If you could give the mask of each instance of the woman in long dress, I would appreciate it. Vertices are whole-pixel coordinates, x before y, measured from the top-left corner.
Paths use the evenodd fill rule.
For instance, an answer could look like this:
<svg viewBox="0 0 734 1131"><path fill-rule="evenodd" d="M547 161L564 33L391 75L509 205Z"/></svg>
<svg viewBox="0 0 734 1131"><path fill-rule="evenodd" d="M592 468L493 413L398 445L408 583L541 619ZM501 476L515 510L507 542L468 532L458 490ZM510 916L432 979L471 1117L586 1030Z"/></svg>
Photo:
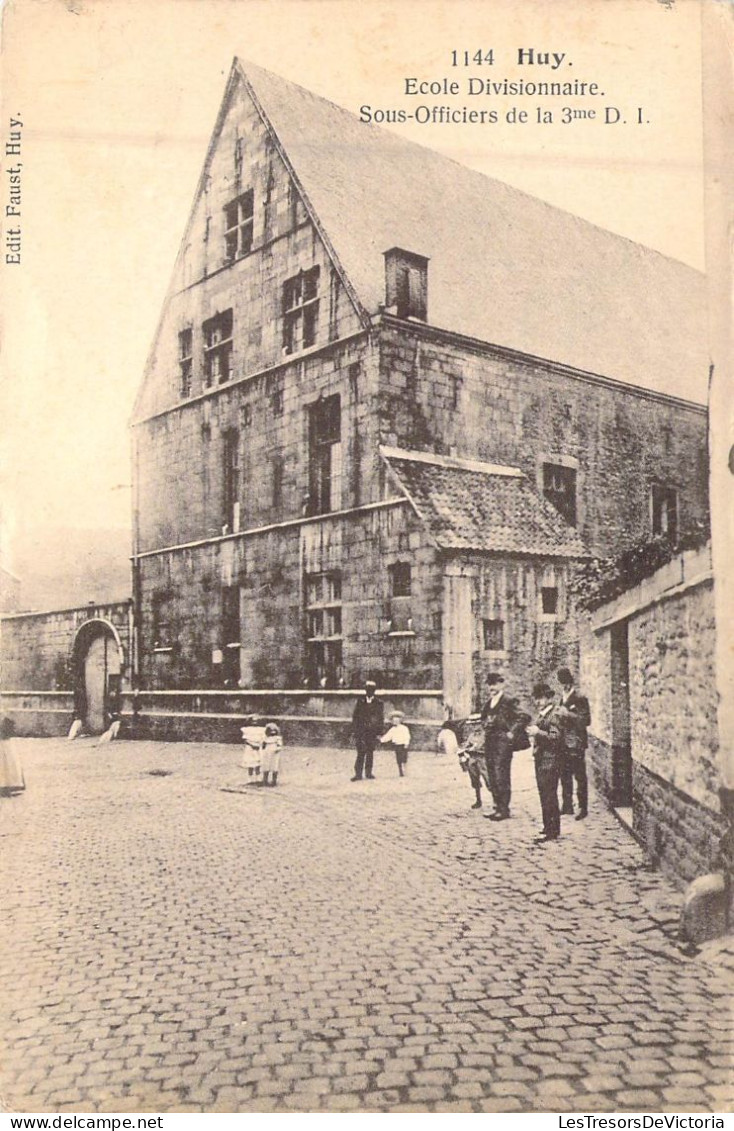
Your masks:
<svg viewBox="0 0 734 1131"><path fill-rule="evenodd" d="M3 717L0 721L0 796L11 796L25 789L25 781L21 767L14 749L13 732L13 723L9 718Z"/></svg>

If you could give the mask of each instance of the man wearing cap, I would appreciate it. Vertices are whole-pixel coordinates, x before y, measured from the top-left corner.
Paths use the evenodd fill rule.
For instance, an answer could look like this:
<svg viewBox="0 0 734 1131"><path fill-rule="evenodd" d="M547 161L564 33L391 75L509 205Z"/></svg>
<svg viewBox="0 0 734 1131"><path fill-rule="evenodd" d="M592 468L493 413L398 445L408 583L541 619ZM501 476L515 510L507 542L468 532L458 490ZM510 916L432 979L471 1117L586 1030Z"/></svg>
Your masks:
<svg viewBox="0 0 734 1131"><path fill-rule="evenodd" d="M485 815L489 820L500 821L510 819L511 779L511 764L513 750L522 748L525 741L524 729L531 717L518 709L515 700L504 694L504 680L501 674L492 671L486 678L490 696L481 713L485 736L485 751L488 779L495 807L493 812Z"/></svg>
<svg viewBox="0 0 734 1131"><path fill-rule="evenodd" d="M365 696L357 701L352 717L352 731L357 752L352 781L362 780L363 772L366 779L373 779L373 759L374 751L380 736L384 730L384 717L383 704L376 696L376 683L368 680L365 684Z"/></svg>

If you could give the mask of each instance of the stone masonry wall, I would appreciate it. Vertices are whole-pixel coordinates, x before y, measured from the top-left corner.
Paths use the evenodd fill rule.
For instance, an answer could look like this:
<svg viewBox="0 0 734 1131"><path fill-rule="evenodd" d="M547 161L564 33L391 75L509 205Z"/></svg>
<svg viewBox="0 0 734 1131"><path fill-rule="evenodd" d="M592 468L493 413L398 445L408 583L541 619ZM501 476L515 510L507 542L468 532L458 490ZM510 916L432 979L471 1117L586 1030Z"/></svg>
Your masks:
<svg viewBox="0 0 734 1131"><path fill-rule="evenodd" d="M721 816L710 808L700 804L689 795L675 788L669 781L651 772L638 762L633 761L633 826L635 833L645 847L650 859L682 887L697 877L720 869L719 844L725 830L725 823Z"/></svg>
<svg viewBox="0 0 734 1131"><path fill-rule="evenodd" d="M191 396L205 392L202 321L231 307L233 312L232 380L273 367L283 362L283 282L302 271L319 266L317 347L361 328L355 310L306 212L283 161L243 85L238 84L214 146L174 271L170 291L150 356L136 410L138 419L165 409L181 400L178 332L190 326L193 333L193 375ZM228 260L225 242L226 218L225 207L251 189L253 194L252 244L248 253Z"/></svg>
<svg viewBox="0 0 734 1131"><path fill-rule="evenodd" d="M587 545L599 554L613 553L651 534L651 484L662 483L676 488L679 496L679 524L682 530L707 517L707 462L706 419L704 411L645 396L634 389L593 383L556 370L540 360L526 359L443 338L419 327L385 323L380 332L380 427L382 444L462 456L521 468L533 484L538 484L543 462L568 462L577 468L578 528Z"/></svg>
<svg viewBox="0 0 734 1131"><path fill-rule="evenodd" d="M714 671L713 585L709 582L643 610L630 623L631 741L634 761L708 808L718 808L718 749Z"/></svg>
<svg viewBox="0 0 734 1131"><path fill-rule="evenodd" d="M240 483L240 529L303 514L308 488L308 403L339 392L342 410L342 477L340 506L353 506L366 499L365 469L360 458L373 414L364 338L350 346L334 344L361 332L363 325L270 137L244 88L239 86L215 143L203 192L194 209L136 406L133 439L140 550L149 550L221 534L225 522L224 493L225 434L232 429L239 433ZM314 344L305 349L299 341L290 355L284 348L284 282L318 267L318 308ZM231 308L233 326L229 381L206 388L204 321ZM254 202L251 251L231 262L225 258L225 206L251 188ZM192 330L192 381L190 395L182 397L178 334L187 329Z"/></svg>
<svg viewBox="0 0 734 1131"><path fill-rule="evenodd" d="M539 680L548 680L553 684L555 669L562 664L576 668L578 656L575 643L574 620L567 591L570 565L562 560L516 559L503 556L470 555L475 571L475 587L472 611L473 661L476 706L486 701L486 677L489 671L500 671L512 687L512 693L519 695L532 711L532 685ZM484 620L502 620L504 627L504 649L485 648ZM540 600L540 586L557 586L559 595L557 617L543 615Z"/></svg>
<svg viewBox="0 0 734 1131"><path fill-rule="evenodd" d="M0 685L4 691L23 690L69 690L72 686L72 675L70 665L74 641L79 628L88 621L98 619L106 620L117 630L123 649L123 685L129 686L130 670L129 602L119 602L108 605L87 605L79 608L40 613L19 614L5 617L0 620Z"/></svg>
<svg viewBox="0 0 734 1131"><path fill-rule="evenodd" d="M284 365L278 371L232 386L222 386L216 395L153 419L134 430L139 516L139 548L142 552L221 535L226 520L224 459L227 433L234 428L239 434L240 486L240 529L244 530L303 516L309 490L308 435L308 407L322 397L340 395L342 448L340 489L332 509L349 508L376 497L376 488L369 489L370 469L364 453L375 430L370 370L371 354L363 339L347 345L327 347L322 353ZM372 481L376 483L376 469L372 469Z"/></svg>
<svg viewBox="0 0 734 1131"><path fill-rule="evenodd" d="M222 587L239 586L243 685L255 687L301 687L306 674L305 575L340 569L342 577L343 678L347 686L357 686L370 675L385 687L439 688L441 684L440 624L433 612L441 609L441 574L435 567L435 554L407 503L343 517L328 518L141 559L142 605L141 648L143 686L153 688L206 686L220 677L212 664L212 651L222 647ZM167 592L172 649L153 650L152 602L156 593ZM396 599L391 596L389 567L400 560L412 563L412 595ZM413 631L391 636L391 621L405 626L410 617Z"/></svg>
<svg viewBox="0 0 734 1131"><path fill-rule="evenodd" d="M652 859L682 883L717 866L718 842L724 830L719 811L719 783L714 654L713 590L710 575L710 553L705 550L683 554L646 581L582 620L580 673L582 686L589 693L592 718L591 757L596 783L614 804L619 736L614 733L613 702L618 675L613 668L613 633L626 622L629 647L629 749L626 756L631 764L633 829Z"/></svg>

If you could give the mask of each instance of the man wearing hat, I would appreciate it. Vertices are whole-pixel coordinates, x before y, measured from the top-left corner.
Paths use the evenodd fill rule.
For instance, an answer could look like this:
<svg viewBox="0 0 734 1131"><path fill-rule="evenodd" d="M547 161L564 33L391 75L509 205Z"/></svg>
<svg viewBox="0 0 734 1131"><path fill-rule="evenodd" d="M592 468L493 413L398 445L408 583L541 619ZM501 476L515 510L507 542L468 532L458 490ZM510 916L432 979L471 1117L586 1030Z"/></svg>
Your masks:
<svg viewBox="0 0 734 1131"><path fill-rule="evenodd" d="M376 685L374 681L368 680L365 684L365 695L357 701L352 717L352 731L357 752L352 781L362 780L363 772L366 779L373 779L373 761L374 749L384 729L383 703L376 697Z"/></svg>
<svg viewBox="0 0 734 1131"><path fill-rule="evenodd" d="M588 787L585 757L588 741L587 729L591 722L589 700L577 691L571 671L566 666L557 670L557 678L562 691L557 713L562 730L561 737L560 775L562 795L562 814L573 815L573 784L575 779L577 787L578 811L576 821L586 819L588 812Z"/></svg>
<svg viewBox="0 0 734 1131"><path fill-rule="evenodd" d="M489 783L495 807L491 814L484 814L491 820L498 821L510 819L511 782L511 764L513 751L530 744L524 730L531 716L520 711L514 699L504 694L504 678L499 672L490 672L486 678L490 697L481 713L485 736L485 753Z"/></svg>

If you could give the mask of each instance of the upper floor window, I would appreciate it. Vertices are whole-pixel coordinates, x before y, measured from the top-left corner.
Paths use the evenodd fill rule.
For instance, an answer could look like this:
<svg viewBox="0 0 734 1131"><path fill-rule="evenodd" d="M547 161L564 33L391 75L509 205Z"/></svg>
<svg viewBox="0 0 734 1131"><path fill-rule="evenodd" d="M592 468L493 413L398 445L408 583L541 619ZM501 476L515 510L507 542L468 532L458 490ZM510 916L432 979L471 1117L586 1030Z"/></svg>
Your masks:
<svg viewBox="0 0 734 1131"><path fill-rule="evenodd" d="M224 210L225 218L225 261L230 261L245 255L251 250L253 243L254 205L253 191L249 190L225 206Z"/></svg>
<svg viewBox="0 0 734 1131"><path fill-rule="evenodd" d="M223 514L223 525L226 533L235 533L239 531L240 519L240 460L239 433L235 428L224 433L223 472L224 483L223 488L224 499Z"/></svg>
<svg viewBox="0 0 734 1131"><path fill-rule="evenodd" d="M231 309L215 315L203 323L204 349L204 373L206 388L228 381L231 375L231 362L233 326L233 314Z"/></svg>
<svg viewBox="0 0 734 1131"><path fill-rule="evenodd" d="M391 564L388 568L390 583L390 593L388 635L400 635L413 634L414 628L413 624L411 595L412 591L412 574L410 562L402 561Z"/></svg>
<svg viewBox="0 0 734 1131"><path fill-rule="evenodd" d="M651 490L651 507L652 529L652 535L665 536L674 541L677 537L678 527L678 494L677 489L659 484L653 484Z"/></svg>
<svg viewBox="0 0 734 1131"><path fill-rule="evenodd" d="M184 399L192 394L193 374L193 327L188 327L178 333L179 345L180 394Z"/></svg>
<svg viewBox="0 0 734 1131"><path fill-rule="evenodd" d="M342 457L340 396L337 394L327 398L322 398L309 406L309 490L308 513L319 514L338 509L341 504Z"/></svg>
<svg viewBox="0 0 734 1131"><path fill-rule="evenodd" d="M577 522L576 479L576 468L552 463L544 463L542 484L544 497L552 503L569 525L575 526Z"/></svg>
<svg viewBox="0 0 734 1131"><path fill-rule="evenodd" d="M408 562L397 562L389 567L389 571L391 584L391 596L396 597L407 597L411 595L411 587L412 583L411 572L411 564Z"/></svg>
<svg viewBox="0 0 734 1131"><path fill-rule="evenodd" d="M414 318L427 321L427 281L428 259L397 247L385 252L386 307L394 309L399 318Z"/></svg>
<svg viewBox="0 0 734 1131"><path fill-rule="evenodd" d="M307 271L303 271L286 281L283 286L283 348L285 353L290 354L314 345L316 339L318 327L319 297L318 299L320 268L316 266Z"/></svg>

